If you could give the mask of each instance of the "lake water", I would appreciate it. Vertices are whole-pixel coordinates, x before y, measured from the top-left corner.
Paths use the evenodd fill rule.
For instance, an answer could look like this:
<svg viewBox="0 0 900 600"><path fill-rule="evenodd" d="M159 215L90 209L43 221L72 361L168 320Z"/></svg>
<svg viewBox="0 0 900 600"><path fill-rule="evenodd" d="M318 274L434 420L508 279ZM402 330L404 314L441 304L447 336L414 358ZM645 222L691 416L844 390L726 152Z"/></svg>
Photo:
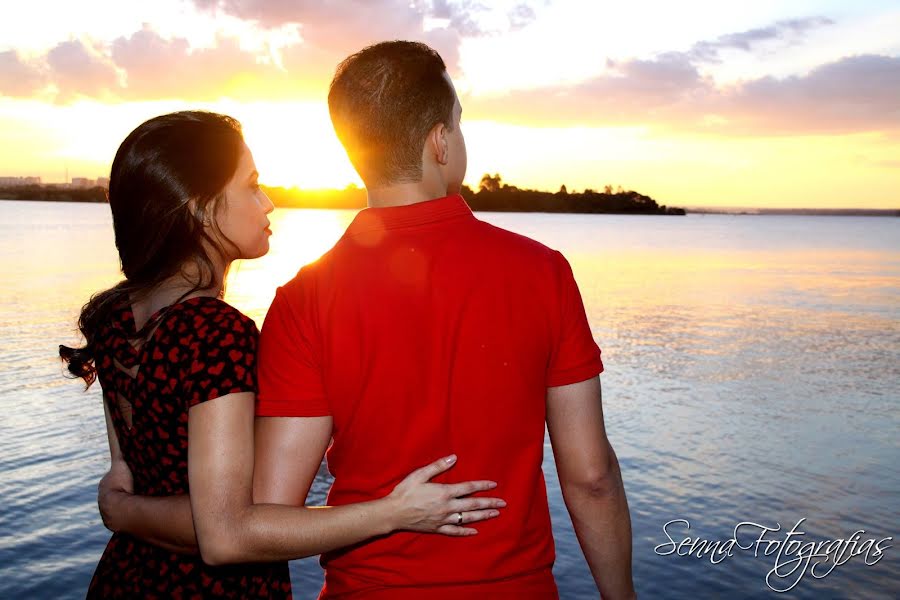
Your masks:
<svg viewBox="0 0 900 600"><path fill-rule="evenodd" d="M805 519L791 540L851 540L864 552L819 579L802 567L781 579L768 577L789 598L894 598L900 595L900 547L887 548L878 562L867 566L863 540L893 537L880 546L896 545L900 525L900 218L736 215L643 216L643 215L480 214L477 216L563 251L572 263L607 370L602 375L607 429L620 461L633 523L634 577L641 598L774 598L766 576L776 566L777 548L735 551L718 561L672 551L664 524L676 543L688 536L705 540L729 540L738 522L782 529L764 537L783 541L786 530ZM0 598L82 598L108 536L94 506L96 484L108 465L99 388L83 393L81 384L64 378L55 353L58 343L73 343L76 313L89 294L117 281L117 262L107 205L0 201ZM276 286L328 249L351 220L355 211L277 210L273 215L272 251L266 258L235 265L228 287L228 300L261 323ZM563 599L593 598L592 581L565 512L549 444L544 459L558 554L555 571ZM314 558L291 563L296 599L315 598L321 580ZM312 489L310 501L321 503L328 483L324 469ZM740 542L747 548L762 530L752 530ZM785 547L781 564L798 555ZM798 563L782 564L779 574L789 573ZM870 542L868 563L878 558Z"/></svg>

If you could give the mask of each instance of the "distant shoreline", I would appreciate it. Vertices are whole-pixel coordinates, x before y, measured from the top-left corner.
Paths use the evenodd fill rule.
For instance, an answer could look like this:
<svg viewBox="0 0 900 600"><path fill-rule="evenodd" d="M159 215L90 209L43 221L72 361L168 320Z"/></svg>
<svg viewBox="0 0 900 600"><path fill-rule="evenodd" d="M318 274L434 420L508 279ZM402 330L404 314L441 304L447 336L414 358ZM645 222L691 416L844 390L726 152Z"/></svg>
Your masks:
<svg viewBox="0 0 900 600"><path fill-rule="evenodd" d="M658 204L652 197L619 187L615 192L610 185L601 193L588 188L582 192L568 192L564 185L555 193L521 188L503 183L499 175L485 175L477 192L465 185L460 192L473 211L496 212L533 212L589 214L632 214L685 215L685 209ZM304 190L292 188L261 186L277 208L361 209L367 207L367 194L364 188L351 185L344 189ZM60 201L98 203L106 202L107 189L100 187L79 187L37 184L33 185L0 187L0 198L15 200Z"/></svg>
<svg viewBox="0 0 900 600"><path fill-rule="evenodd" d="M876 216L883 217L887 216L894 217L900 216L900 209L868 209L846 208L829 209L823 208L750 208L746 207L736 208L721 208L687 207L686 210L693 214L722 214L740 216L769 216L773 215L800 216Z"/></svg>
<svg viewBox="0 0 900 600"><path fill-rule="evenodd" d="M493 191L481 189L476 193L465 185L462 194L475 212L537 212L579 214L673 214L752 216L781 215L788 216L859 216L900 217L900 209L868 209L846 208L829 209L805 208L700 207L670 208L659 206L650 198L631 191L615 194L599 193L588 190L579 194L541 192L530 190L520 190L511 186ZM262 186L278 208L360 209L367 207L365 189L353 186L340 190L302 190ZM81 188L64 187L57 184L21 187L0 187L0 201L6 200L93 203L106 203L106 189L101 187ZM612 206L617 200L619 205Z"/></svg>

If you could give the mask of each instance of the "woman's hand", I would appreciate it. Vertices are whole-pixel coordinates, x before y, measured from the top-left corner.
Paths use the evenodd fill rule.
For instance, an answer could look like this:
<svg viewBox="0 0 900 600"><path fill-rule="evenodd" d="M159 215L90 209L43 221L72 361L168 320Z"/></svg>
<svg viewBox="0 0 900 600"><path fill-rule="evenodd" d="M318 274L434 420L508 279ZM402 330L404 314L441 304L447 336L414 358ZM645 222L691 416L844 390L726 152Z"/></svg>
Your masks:
<svg viewBox="0 0 900 600"><path fill-rule="evenodd" d="M98 485L98 505L101 517L105 527L114 533L121 529L117 518L119 514L118 504L123 498L133 494L133 481L132 474L124 460L114 460L109 470Z"/></svg>
<svg viewBox="0 0 900 600"><path fill-rule="evenodd" d="M460 526L460 523L471 523L493 518L499 516L499 509L507 505L502 499L489 497L464 498L472 493L493 489L498 485L492 481L470 481L453 484L428 483L432 478L449 469L457 462L456 454L434 462L413 472L397 485L386 499L392 506L394 529L459 536L477 535L476 529Z"/></svg>

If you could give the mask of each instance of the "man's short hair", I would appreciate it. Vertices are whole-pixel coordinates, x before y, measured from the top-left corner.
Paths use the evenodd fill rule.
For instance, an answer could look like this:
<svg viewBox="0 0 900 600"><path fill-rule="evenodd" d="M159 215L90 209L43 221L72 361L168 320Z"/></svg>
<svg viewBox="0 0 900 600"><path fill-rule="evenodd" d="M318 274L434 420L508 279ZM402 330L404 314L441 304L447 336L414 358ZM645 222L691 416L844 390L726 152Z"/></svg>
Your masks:
<svg viewBox="0 0 900 600"><path fill-rule="evenodd" d="M423 43L407 41L388 41L369 46L345 59L338 67L330 86L328 104L333 126L351 161L365 184L370 187L397 183L422 181L422 152L428 132L440 122L453 129L452 114L455 98L452 86L444 76L446 69L445 63L437 52Z"/></svg>

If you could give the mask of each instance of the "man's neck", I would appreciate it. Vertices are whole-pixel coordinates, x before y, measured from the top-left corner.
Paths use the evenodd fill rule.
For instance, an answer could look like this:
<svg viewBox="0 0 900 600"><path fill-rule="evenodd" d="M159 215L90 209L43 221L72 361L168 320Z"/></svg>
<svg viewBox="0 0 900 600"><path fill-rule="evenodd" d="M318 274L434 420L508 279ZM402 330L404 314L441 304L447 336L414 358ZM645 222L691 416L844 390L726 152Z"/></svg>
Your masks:
<svg viewBox="0 0 900 600"><path fill-rule="evenodd" d="M447 189L436 185L429 185L422 182L396 184L375 188L367 188L368 206L374 208L379 208L409 205L447 196Z"/></svg>

